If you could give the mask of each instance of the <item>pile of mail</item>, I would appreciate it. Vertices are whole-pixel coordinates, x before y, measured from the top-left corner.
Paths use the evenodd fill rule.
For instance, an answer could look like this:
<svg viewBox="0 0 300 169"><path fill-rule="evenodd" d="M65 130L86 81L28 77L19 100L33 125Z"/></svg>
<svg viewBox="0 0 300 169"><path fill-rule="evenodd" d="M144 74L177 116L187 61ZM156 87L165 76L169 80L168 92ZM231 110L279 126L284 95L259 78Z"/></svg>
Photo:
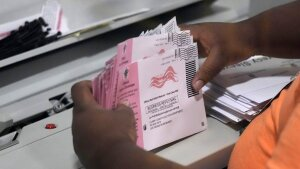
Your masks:
<svg viewBox="0 0 300 169"><path fill-rule="evenodd" d="M196 133L206 129L207 124L202 94L193 90L191 82L198 68L198 55L197 44L193 43L193 39L189 31L181 31L177 25L176 18L172 18L167 24L158 26L153 30L143 32L139 37L135 37L118 44L117 49L117 54L106 62L105 70L100 73L93 81L93 92L95 100L103 107L107 109L113 109L119 104L125 104L131 107L135 114L138 139L137 140L137 145L147 150L150 150Z"/></svg>
<svg viewBox="0 0 300 169"><path fill-rule="evenodd" d="M276 95L290 82L300 69L300 59L279 59L262 56L254 56L247 60L237 64L227 67L210 83L206 85L203 89L206 107L210 110L209 114L225 122L240 122L244 120L250 121L263 110Z"/></svg>

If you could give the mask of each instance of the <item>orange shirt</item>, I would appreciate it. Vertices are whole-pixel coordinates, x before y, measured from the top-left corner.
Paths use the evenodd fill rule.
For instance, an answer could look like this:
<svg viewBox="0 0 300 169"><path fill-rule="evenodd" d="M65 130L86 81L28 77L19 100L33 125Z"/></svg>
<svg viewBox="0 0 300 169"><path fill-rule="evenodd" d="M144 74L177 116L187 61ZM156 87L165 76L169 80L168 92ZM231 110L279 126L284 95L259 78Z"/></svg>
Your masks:
<svg viewBox="0 0 300 169"><path fill-rule="evenodd" d="M265 169L263 168L272 169L300 169L300 77L299 75L288 88L283 90L280 94L265 111L253 120L242 134L233 151L230 160L228 168L231 169Z"/></svg>

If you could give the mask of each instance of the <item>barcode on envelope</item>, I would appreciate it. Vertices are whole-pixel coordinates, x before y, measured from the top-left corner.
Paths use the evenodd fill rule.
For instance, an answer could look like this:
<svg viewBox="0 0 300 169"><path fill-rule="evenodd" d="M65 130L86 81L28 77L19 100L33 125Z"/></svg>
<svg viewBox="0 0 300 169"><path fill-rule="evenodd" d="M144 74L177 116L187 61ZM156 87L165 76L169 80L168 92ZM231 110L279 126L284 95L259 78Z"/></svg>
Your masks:
<svg viewBox="0 0 300 169"><path fill-rule="evenodd" d="M192 61L190 61L185 63L186 75L186 80L187 92L188 98L195 96L199 94L199 92L195 91L192 86L192 81L196 73L196 61L194 60Z"/></svg>
<svg viewBox="0 0 300 169"><path fill-rule="evenodd" d="M171 33L168 34L168 42L173 42L174 45L180 46L184 46L192 44L192 37L191 37L189 32L183 32L185 31L178 33L177 32Z"/></svg>
<svg viewBox="0 0 300 169"><path fill-rule="evenodd" d="M176 29L174 27L176 26L174 24L170 24L166 26L165 29L166 32L172 32Z"/></svg>
<svg viewBox="0 0 300 169"><path fill-rule="evenodd" d="M175 52L175 57L180 59L181 60L185 60L187 62L191 60L193 60L198 57L198 55L197 44L194 44L187 47L184 47L176 49Z"/></svg>

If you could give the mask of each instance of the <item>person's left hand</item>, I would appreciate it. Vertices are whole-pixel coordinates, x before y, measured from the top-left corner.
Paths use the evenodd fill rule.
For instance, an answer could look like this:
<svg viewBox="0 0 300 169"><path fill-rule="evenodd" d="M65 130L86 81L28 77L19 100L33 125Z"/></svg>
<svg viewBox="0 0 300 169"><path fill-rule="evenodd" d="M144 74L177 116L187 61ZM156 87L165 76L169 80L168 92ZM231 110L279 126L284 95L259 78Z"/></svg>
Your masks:
<svg viewBox="0 0 300 169"><path fill-rule="evenodd" d="M96 160L96 161L105 163L105 159L110 150L115 147L119 144L129 143L130 144L135 144L136 140L135 119L132 111L129 107L122 105L118 105L117 109L111 110L106 110L100 107L98 103L94 99L92 94L91 81L84 81L76 84L72 87L72 98L74 102L72 130L73 138L74 149L80 160L86 168L97 168L97 166L92 166L96 163L92 162Z"/></svg>

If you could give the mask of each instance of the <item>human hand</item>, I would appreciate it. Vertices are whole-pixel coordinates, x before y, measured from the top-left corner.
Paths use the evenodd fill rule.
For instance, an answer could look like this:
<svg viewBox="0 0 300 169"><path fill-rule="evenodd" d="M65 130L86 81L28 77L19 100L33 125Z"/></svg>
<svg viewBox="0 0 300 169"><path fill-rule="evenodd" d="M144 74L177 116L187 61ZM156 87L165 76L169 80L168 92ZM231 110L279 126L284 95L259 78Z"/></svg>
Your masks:
<svg viewBox="0 0 300 169"><path fill-rule="evenodd" d="M90 81L85 81L75 84L72 88L72 97L74 102L72 130L73 138L74 149L80 160L86 168L95 168L99 167L99 163L105 163L105 158L109 158L108 155L111 150L119 144L127 143L131 143L135 144L136 140L135 119L132 110L128 107L123 105L119 105L115 110L106 110L100 107L94 99L92 94L91 83ZM95 161L99 162L96 165Z"/></svg>
<svg viewBox="0 0 300 169"><path fill-rule="evenodd" d="M254 55L255 51L254 39L253 32L251 27L241 22L242 23L207 23L191 25L182 25L181 28L185 30L190 30L192 35L194 39L198 44L198 48L200 56L206 56L207 58L197 72L192 82L194 89L198 91L208 82L211 80L226 66L237 63L246 59Z"/></svg>

